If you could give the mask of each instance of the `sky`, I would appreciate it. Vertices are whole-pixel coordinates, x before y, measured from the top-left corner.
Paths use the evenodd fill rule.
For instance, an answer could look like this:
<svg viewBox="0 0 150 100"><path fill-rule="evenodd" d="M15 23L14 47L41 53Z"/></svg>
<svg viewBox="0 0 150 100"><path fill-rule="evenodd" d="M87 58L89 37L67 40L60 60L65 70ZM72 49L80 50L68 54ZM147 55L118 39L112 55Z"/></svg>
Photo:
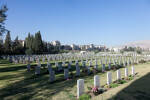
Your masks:
<svg viewBox="0 0 150 100"><path fill-rule="evenodd" d="M6 28L10 30L12 39L14 39L17 35L21 39L25 38L29 32L33 34L40 30L43 40L48 41L59 40L63 44L91 44L112 46L119 45L129 42L141 40L150 40L150 0L0 0L0 5L6 4L9 10L8 9L7 16L8 14L7 20L5 23Z"/></svg>

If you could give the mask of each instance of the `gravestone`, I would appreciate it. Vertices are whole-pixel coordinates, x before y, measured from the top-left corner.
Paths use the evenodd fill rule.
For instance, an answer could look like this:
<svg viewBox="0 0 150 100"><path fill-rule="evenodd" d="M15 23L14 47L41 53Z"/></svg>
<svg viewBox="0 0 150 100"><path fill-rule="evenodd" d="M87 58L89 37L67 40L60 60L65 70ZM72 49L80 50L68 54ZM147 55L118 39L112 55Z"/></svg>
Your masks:
<svg viewBox="0 0 150 100"><path fill-rule="evenodd" d="M48 57L47 56L47 61L50 62L50 58Z"/></svg>
<svg viewBox="0 0 150 100"><path fill-rule="evenodd" d="M111 59L109 57L109 62L111 65Z"/></svg>
<svg viewBox="0 0 150 100"><path fill-rule="evenodd" d="M77 62L76 64L76 76L80 76L80 68Z"/></svg>
<svg viewBox="0 0 150 100"><path fill-rule="evenodd" d="M130 61L128 59L127 66L130 66Z"/></svg>
<svg viewBox="0 0 150 100"><path fill-rule="evenodd" d="M119 68L117 71L117 80L121 80L121 72Z"/></svg>
<svg viewBox="0 0 150 100"><path fill-rule="evenodd" d="M39 75L40 73L40 67L42 66L38 65L37 65L35 69L35 75Z"/></svg>
<svg viewBox="0 0 150 100"><path fill-rule="evenodd" d="M92 66L92 62L90 60L89 62L89 66L91 67Z"/></svg>
<svg viewBox="0 0 150 100"><path fill-rule="evenodd" d="M42 62L45 63L45 57L43 57Z"/></svg>
<svg viewBox="0 0 150 100"><path fill-rule="evenodd" d="M39 62L38 61L38 66L41 67L41 63Z"/></svg>
<svg viewBox="0 0 150 100"><path fill-rule="evenodd" d="M50 76L49 80L51 81L49 82L54 82L55 80L55 71L51 71L49 74Z"/></svg>
<svg viewBox="0 0 150 100"><path fill-rule="evenodd" d="M125 77L128 77L128 68L126 66L125 71Z"/></svg>
<svg viewBox="0 0 150 100"><path fill-rule="evenodd" d="M68 65L68 69L71 69L71 63L69 61Z"/></svg>
<svg viewBox="0 0 150 100"><path fill-rule="evenodd" d="M57 69L58 65L58 62L55 62L55 66Z"/></svg>
<svg viewBox="0 0 150 100"><path fill-rule="evenodd" d="M105 64L102 64L102 72L105 72Z"/></svg>
<svg viewBox="0 0 150 100"><path fill-rule="evenodd" d="M102 58L100 61L101 66L103 63Z"/></svg>
<svg viewBox="0 0 150 100"><path fill-rule="evenodd" d="M87 66L87 71L88 75L91 73L90 68L90 66Z"/></svg>
<svg viewBox="0 0 150 100"><path fill-rule="evenodd" d="M111 68L111 63L109 63L108 65L109 71Z"/></svg>
<svg viewBox="0 0 150 100"><path fill-rule="evenodd" d="M112 82L112 73L111 72L107 72L107 85L110 85Z"/></svg>
<svg viewBox="0 0 150 100"><path fill-rule="evenodd" d="M64 79L68 79L69 77L69 70L68 69L64 69Z"/></svg>
<svg viewBox="0 0 150 100"><path fill-rule="evenodd" d="M77 79L77 99L79 99L79 98L84 92L84 80L83 79L79 79L78 81Z"/></svg>
<svg viewBox="0 0 150 100"><path fill-rule="evenodd" d="M83 68L87 67L86 66L86 62L84 60L82 63Z"/></svg>
<svg viewBox="0 0 150 100"><path fill-rule="evenodd" d="M65 62L62 62L62 66L66 67L65 66Z"/></svg>
<svg viewBox="0 0 150 100"><path fill-rule="evenodd" d="M133 65L131 68L131 73L133 77L135 74L135 70Z"/></svg>
<svg viewBox="0 0 150 100"><path fill-rule="evenodd" d="M30 71L31 67L30 63L28 63L27 66L27 71Z"/></svg>
<svg viewBox="0 0 150 100"><path fill-rule="evenodd" d="M105 59L105 63L106 65L108 61L106 60L108 59Z"/></svg>
<svg viewBox="0 0 150 100"><path fill-rule="evenodd" d="M95 60L95 65L98 65L97 60Z"/></svg>
<svg viewBox="0 0 150 100"><path fill-rule="evenodd" d="M96 65L95 64L94 69L98 70L98 65Z"/></svg>
<svg viewBox="0 0 150 100"><path fill-rule="evenodd" d="M68 62L72 65L72 61Z"/></svg>
<svg viewBox="0 0 150 100"><path fill-rule="evenodd" d="M62 64L60 62L58 65L58 71L60 71L64 68L62 68Z"/></svg>
<svg viewBox="0 0 150 100"><path fill-rule="evenodd" d="M49 62L47 65L49 73L51 73L53 71L51 66Z"/></svg>
<svg viewBox="0 0 150 100"><path fill-rule="evenodd" d="M121 65L121 60L120 61L119 59L118 64Z"/></svg>
<svg viewBox="0 0 150 100"><path fill-rule="evenodd" d="M26 64L26 60L24 58L22 62L24 64Z"/></svg>
<svg viewBox="0 0 150 100"><path fill-rule="evenodd" d="M100 86L100 79L99 75L95 75L94 78L94 87L95 87L99 88Z"/></svg>
<svg viewBox="0 0 150 100"><path fill-rule="evenodd" d="M97 60L95 60L95 65L94 67L97 71L98 69L98 67Z"/></svg>
<svg viewBox="0 0 150 100"><path fill-rule="evenodd" d="M123 60L123 66L125 67L127 65L125 60L124 62Z"/></svg>

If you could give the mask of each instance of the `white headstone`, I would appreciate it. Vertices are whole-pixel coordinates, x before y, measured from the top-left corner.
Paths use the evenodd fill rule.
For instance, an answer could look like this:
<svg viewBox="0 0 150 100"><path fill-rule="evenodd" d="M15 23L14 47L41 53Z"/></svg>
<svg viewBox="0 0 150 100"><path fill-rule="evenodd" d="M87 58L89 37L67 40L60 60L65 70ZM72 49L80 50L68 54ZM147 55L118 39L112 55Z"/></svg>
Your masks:
<svg viewBox="0 0 150 100"><path fill-rule="evenodd" d="M121 72L119 68L117 71L117 80L121 80Z"/></svg>
<svg viewBox="0 0 150 100"><path fill-rule="evenodd" d="M78 81L77 79L77 98L79 98L84 92L84 80L83 79L79 79Z"/></svg>
<svg viewBox="0 0 150 100"><path fill-rule="evenodd" d="M68 69L71 69L71 63L68 63Z"/></svg>
<svg viewBox="0 0 150 100"><path fill-rule="evenodd" d="M35 74L38 75L40 74L40 66L38 66L40 65L36 66L35 70Z"/></svg>
<svg viewBox="0 0 150 100"><path fill-rule="evenodd" d="M102 72L105 72L105 64L102 64Z"/></svg>
<svg viewBox="0 0 150 100"><path fill-rule="evenodd" d="M30 71L31 67L30 63L28 63L27 66L27 71Z"/></svg>
<svg viewBox="0 0 150 100"><path fill-rule="evenodd" d="M110 62L108 66L109 70L111 69L111 64Z"/></svg>
<svg viewBox="0 0 150 100"><path fill-rule="evenodd" d="M64 79L68 79L69 77L69 70L68 69L64 69Z"/></svg>
<svg viewBox="0 0 150 100"><path fill-rule="evenodd" d="M125 71L125 77L128 77L128 68L126 66Z"/></svg>
<svg viewBox="0 0 150 100"><path fill-rule="evenodd" d="M135 70L133 65L131 68L131 73L133 77L135 74Z"/></svg>
<svg viewBox="0 0 150 100"><path fill-rule="evenodd" d="M111 72L107 72L107 85L110 85L112 82L112 73Z"/></svg>
<svg viewBox="0 0 150 100"><path fill-rule="evenodd" d="M87 68L87 73L90 74L91 73L90 68L90 66L85 67Z"/></svg>
<svg viewBox="0 0 150 100"><path fill-rule="evenodd" d="M76 76L80 76L80 66L79 68L78 63L76 63Z"/></svg>
<svg viewBox="0 0 150 100"><path fill-rule="evenodd" d="M51 73L53 71L51 66L49 62L48 65L47 63L49 73Z"/></svg>
<svg viewBox="0 0 150 100"><path fill-rule="evenodd" d="M100 79L99 75L95 75L94 78L94 87L95 87L99 88L100 86Z"/></svg>
<svg viewBox="0 0 150 100"><path fill-rule="evenodd" d="M51 71L49 74L50 76L49 80L50 78L50 82L56 81L55 80L55 71Z"/></svg>

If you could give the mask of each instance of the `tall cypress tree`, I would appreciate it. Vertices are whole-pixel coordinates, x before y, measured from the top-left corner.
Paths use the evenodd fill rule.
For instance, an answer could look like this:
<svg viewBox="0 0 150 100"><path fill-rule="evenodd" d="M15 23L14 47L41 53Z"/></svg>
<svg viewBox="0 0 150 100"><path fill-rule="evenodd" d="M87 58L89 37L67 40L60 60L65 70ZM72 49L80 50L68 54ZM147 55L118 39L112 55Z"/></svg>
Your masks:
<svg viewBox="0 0 150 100"><path fill-rule="evenodd" d="M34 36L32 34L30 37L30 48L33 52L34 48Z"/></svg>
<svg viewBox="0 0 150 100"><path fill-rule="evenodd" d="M4 51L3 44L0 43L0 55L2 55Z"/></svg>
<svg viewBox="0 0 150 100"><path fill-rule="evenodd" d="M19 41L18 36L17 36L12 45L12 48L13 54L22 54L23 52L23 47Z"/></svg>
<svg viewBox="0 0 150 100"><path fill-rule="evenodd" d="M7 54L11 54L11 41L10 32L8 30L6 37L4 45L5 53Z"/></svg>
<svg viewBox="0 0 150 100"><path fill-rule="evenodd" d="M25 40L26 48L29 48L30 37L30 33L28 33L28 36Z"/></svg>
<svg viewBox="0 0 150 100"><path fill-rule="evenodd" d="M28 36L25 40L25 44L26 48L25 46L26 50L26 54L28 54L29 55L35 53L33 52L34 50L34 46L33 48L34 40L34 36L29 33L28 32Z"/></svg>
<svg viewBox="0 0 150 100"><path fill-rule="evenodd" d="M40 54L43 52L43 43L40 31L38 31L35 35L34 41L33 45L35 53Z"/></svg>

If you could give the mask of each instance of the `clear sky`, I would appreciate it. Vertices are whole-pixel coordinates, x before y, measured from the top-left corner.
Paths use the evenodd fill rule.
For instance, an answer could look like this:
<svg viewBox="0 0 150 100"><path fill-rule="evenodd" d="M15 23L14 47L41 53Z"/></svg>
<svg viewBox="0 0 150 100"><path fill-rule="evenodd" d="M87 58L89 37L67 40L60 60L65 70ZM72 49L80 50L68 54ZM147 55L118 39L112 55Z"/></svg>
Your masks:
<svg viewBox="0 0 150 100"><path fill-rule="evenodd" d="M6 27L11 31L11 35L13 39L18 35L20 39L24 39L29 32L33 34L40 30L42 35L43 39L47 41L60 40L64 44L73 44L71 43L80 44L87 44L91 43L96 44L102 44L110 46L123 44L123 43L135 41L140 40L150 40L150 0L0 0L0 4L7 4L9 9L7 13L8 17L6 23Z"/></svg>

